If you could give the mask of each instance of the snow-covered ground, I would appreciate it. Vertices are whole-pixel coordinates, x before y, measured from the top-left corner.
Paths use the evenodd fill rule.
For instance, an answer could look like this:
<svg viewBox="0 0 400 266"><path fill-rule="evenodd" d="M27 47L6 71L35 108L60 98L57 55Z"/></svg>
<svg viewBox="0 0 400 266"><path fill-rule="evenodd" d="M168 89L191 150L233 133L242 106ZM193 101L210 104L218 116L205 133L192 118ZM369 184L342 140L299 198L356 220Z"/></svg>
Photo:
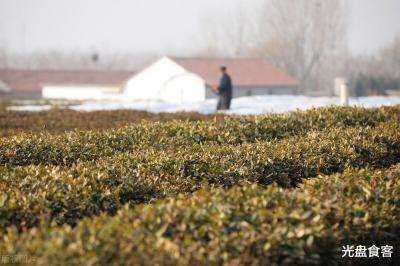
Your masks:
<svg viewBox="0 0 400 266"><path fill-rule="evenodd" d="M278 113L293 111L298 109L303 110L309 109L313 107L320 107L330 105L340 105L340 98L332 97L314 97L287 95L280 96L274 95L268 96L256 96L233 99L231 109L227 114L234 114L238 115L251 114ZM88 101L78 105L69 106L70 109L81 111L110 110L126 109L143 110L153 112L197 112L205 114L209 114L215 112L216 100L212 99L204 102L183 104L172 104L154 101L138 101L134 102L120 101ZM392 97L363 97L350 99L350 106L376 107L386 105L393 105L400 104L400 97L390 96ZM49 105L39 106L30 105L32 106L21 106L9 107L9 110L26 111L49 110Z"/></svg>
<svg viewBox="0 0 400 266"><path fill-rule="evenodd" d="M50 105L19 105L17 106L13 106L7 107L7 110L12 111L28 111L32 112L39 111L44 111L51 110L53 107Z"/></svg>

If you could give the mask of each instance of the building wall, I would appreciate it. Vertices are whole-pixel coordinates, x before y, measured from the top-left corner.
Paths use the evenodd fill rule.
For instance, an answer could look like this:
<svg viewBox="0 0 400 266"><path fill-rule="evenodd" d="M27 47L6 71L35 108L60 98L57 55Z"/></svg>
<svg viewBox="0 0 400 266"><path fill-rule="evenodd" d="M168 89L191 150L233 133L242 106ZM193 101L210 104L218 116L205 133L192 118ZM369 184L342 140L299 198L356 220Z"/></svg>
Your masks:
<svg viewBox="0 0 400 266"><path fill-rule="evenodd" d="M128 81L124 90L124 98L131 100L159 100L172 103L191 102L196 102L205 100L205 84L204 80L194 74L189 72L169 58L166 57L161 59Z"/></svg>
<svg viewBox="0 0 400 266"><path fill-rule="evenodd" d="M179 103L198 102L206 100L205 81L197 75L190 73L185 73L173 77L167 82L163 86L158 94L159 100L172 103Z"/></svg>
<svg viewBox="0 0 400 266"><path fill-rule="evenodd" d="M114 96L118 96L119 89L116 87L88 86L78 85L74 86L68 85L47 85L43 86L42 93L42 97L46 99L57 99L80 100L98 100L109 99Z"/></svg>

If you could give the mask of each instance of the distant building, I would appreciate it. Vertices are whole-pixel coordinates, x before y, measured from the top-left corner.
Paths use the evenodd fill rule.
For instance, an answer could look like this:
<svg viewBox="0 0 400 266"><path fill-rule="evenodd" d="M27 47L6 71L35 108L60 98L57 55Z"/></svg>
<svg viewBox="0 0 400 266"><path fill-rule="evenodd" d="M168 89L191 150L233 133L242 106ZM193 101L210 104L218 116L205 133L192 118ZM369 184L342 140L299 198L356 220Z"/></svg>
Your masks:
<svg viewBox="0 0 400 266"><path fill-rule="evenodd" d="M174 103L189 102L198 102L217 97L210 89L213 84L218 84L220 76L219 68L223 65L228 68L228 72L232 77L234 85L233 97L278 94L297 94L298 82L292 77L262 59L215 59L181 58L164 57L144 69L136 75L132 72L100 71L66 71L0 70L0 79L10 88L13 95L26 98L69 99L73 100L104 99L116 98L130 100L157 100Z"/></svg>
<svg viewBox="0 0 400 266"><path fill-rule="evenodd" d="M123 85L135 73L127 71L73 71L39 70L0 69L0 78L7 86L10 90L11 94L16 97L27 98L38 98L42 97L42 90L44 98L79 99L84 99L95 98L99 95L107 95L110 93L121 93L121 89Z"/></svg>
<svg viewBox="0 0 400 266"><path fill-rule="evenodd" d="M220 76L219 67L223 65L227 67L229 73L232 77L234 85L234 97L276 94L297 94L298 83L296 79L283 72L262 59L214 59L182 58L164 57L146 68L130 79L126 84L124 91L124 97L134 100L159 100L176 103L185 102L197 102L216 97L209 87L214 84L218 84Z"/></svg>

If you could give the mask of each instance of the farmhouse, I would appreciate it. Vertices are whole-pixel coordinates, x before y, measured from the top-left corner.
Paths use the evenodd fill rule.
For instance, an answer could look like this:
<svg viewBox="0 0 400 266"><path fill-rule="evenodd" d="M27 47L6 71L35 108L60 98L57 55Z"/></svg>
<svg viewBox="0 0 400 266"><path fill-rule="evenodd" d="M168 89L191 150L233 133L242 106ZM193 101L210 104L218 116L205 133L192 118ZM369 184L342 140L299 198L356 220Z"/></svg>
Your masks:
<svg viewBox="0 0 400 266"><path fill-rule="evenodd" d="M219 67L223 65L227 67L232 77L234 85L234 97L275 94L297 94L298 82L292 77L283 72L262 59L214 59L184 58L164 57L146 68L130 79L126 84L124 91L124 97L134 100L153 100L155 99L174 103L203 101L217 96L210 89L212 84L218 84L220 76Z"/></svg>

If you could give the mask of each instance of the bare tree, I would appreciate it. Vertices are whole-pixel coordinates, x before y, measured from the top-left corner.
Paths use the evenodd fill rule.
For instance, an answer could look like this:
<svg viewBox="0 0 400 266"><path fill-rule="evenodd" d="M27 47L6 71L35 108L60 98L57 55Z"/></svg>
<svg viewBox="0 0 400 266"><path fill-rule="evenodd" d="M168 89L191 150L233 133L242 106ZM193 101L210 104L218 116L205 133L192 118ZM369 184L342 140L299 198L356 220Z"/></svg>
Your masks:
<svg viewBox="0 0 400 266"><path fill-rule="evenodd" d="M228 9L218 13L208 12L202 21L202 32L200 35L200 43L202 43L204 47L199 54L205 56L241 57L248 56L253 49L254 51L256 22L257 8L253 5L249 5L245 0L238 0Z"/></svg>
<svg viewBox="0 0 400 266"><path fill-rule="evenodd" d="M389 44L373 55L368 55L353 57L349 57L347 64L347 77L350 82L355 93L360 95L379 94L386 94L386 93L400 90L400 35Z"/></svg>
<svg viewBox="0 0 400 266"><path fill-rule="evenodd" d="M266 0L264 7L264 13L259 23L259 38L261 41L259 46L255 51L256 54L265 56L276 65L282 68L299 79L301 88L306 92L314 92L317 90L329 90L329 83L332 77L326 77L325 73L338 74L339 70L332 69L335 64L337 68L344 63L343 59L346 53L345 8L344 0Z"/></svg>
<svg viewBox="0 0 400 266"><path fill-rule="evenodd" d="M355 76L361 74L368 76L379 76L384 78L395 79L400 79L400 34L389 44L373 55L368 55L353 57L349 57L348 64L348 71L349 75Z"/></svg>
<svg viewBox="0 0 400 266"><path fill-rule="evenodd" d="M71 51L67 52L67 51L62 52L58 51L34 52L27 54L13 54L6 50L0 49L0 68L30 69L35 70L39 69L46 70L55 70L78 71L84 70L103 71L129 71L138 70L149 58L153 58L153 55L149 54L121 54L113 52L105 53L98 53L95 51L89 52Z"/></svg>
<svg viewBox="0 0 400 266"><path fill-rule="evenodd" d="M319 92L325 94L332 93L334 77L342 74L345 64L345 59L347 55L346 34L346 10L344 0L261 0L255 1L250 5L241 0L234 7L231 11L225 14L211 15L204 24L204 31L201 37L207 44L202 55L239 57L246 56L254 56L266 58L275 65L281 68L298 79L303 92L314 93Z"/></svg>
<svg viewBox="0 0 400 266"><path fill-rule="evenodd" d="M393 42L386 47L382 49L382 50L379 55L382 67L382 71L383 71L385 76L396 79L400 79L400 33L394 40Z"/></svg>

